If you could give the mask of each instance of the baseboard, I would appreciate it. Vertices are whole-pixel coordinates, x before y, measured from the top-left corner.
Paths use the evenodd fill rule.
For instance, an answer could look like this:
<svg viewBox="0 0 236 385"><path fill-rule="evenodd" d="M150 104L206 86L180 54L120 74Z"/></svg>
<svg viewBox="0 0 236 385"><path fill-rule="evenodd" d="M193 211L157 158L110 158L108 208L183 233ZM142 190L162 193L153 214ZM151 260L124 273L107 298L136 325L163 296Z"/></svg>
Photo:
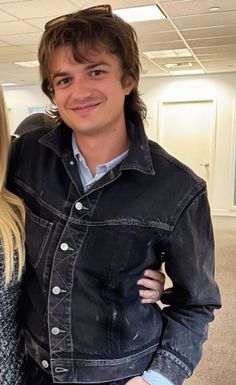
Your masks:
<svg viewBox="0 0 236 385"><path fill-rule="evenodd" d="M212 210L211 213L212 217L218 216L220 217L224 216L222 217L235 217L236 219L236 210Z"/></svg>

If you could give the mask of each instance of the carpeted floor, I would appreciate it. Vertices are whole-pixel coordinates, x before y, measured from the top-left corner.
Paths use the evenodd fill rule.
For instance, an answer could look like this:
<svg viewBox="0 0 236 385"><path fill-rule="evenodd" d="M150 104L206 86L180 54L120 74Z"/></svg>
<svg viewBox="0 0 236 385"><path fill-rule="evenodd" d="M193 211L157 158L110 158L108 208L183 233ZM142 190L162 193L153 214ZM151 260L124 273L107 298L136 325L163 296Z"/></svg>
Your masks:
<svg viewBox="0 0 236 385"><path fill-rule="evenodd" d="M222 299L222 309L215 312L215 321L210 324L209 335L209 339L204 345L204 353L201 361L191 378L185 381L185 385L236 385L236 218L215 217L213 220L215 234L216 252L216 279L220 287Z"/></svg>

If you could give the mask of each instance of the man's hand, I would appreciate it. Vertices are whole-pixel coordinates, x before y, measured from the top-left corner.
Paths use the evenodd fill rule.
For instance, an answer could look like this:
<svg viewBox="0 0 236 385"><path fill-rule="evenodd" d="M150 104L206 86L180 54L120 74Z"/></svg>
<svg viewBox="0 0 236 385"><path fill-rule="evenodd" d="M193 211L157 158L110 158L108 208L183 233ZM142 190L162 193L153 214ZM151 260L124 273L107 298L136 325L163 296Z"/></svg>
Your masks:
<svg viewBox="0 0 236 385"><path fill-rule="evenodd" d="M135 377L129 380L124 384L126 385L148 385L148 381L147 383L141 376L136 376L138 377Z"/></svg>
<svg viewBox="0 0 236 385"><path fill-rule="evenodd" d="M164 288L165 279L165 275L163 274L161 270L152 270L148 269L144 271L144 275L143 278L139 279L137 282L138 285L141 285L146 288L144 290L143 288L139 290L139 294L141 298L141 303L154 303L160 299Z"/></svg>

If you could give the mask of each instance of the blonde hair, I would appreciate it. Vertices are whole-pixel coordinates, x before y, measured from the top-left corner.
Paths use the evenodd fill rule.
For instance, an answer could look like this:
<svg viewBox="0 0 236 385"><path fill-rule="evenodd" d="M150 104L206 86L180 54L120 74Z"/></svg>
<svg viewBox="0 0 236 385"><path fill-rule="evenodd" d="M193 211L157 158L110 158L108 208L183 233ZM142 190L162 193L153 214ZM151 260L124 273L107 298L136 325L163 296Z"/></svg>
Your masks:
<svg viewBox="0 0 236 385"><path fill-rule="evenodd" d="M14 255L16 252L18 256L17 271L18 280L20 279L25 261L24 250L24 225L25 213L23 203L17 196L7 190L5 186L7 167L8 154L10 143L10 134L8 125L7 112L2 89L0 85L0 214L0 237L2 242L4 263L4 267L5 283L7 284L11 281L15 268Z"/></svg>

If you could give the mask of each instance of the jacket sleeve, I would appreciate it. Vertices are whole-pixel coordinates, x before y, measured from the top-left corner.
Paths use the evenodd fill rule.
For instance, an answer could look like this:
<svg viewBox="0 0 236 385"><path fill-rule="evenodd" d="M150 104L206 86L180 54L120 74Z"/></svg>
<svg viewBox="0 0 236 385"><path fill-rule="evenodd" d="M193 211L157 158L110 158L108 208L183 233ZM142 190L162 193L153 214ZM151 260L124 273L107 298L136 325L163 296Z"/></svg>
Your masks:
<svg viewBox="0 0 236 385"><path fill-rule="evenodd" d="M205 187L184 209L177 219L172 232L165 246L165 270L174 285L163 293L162 301L166 306L162 308L163 320L163 330L161 342L149 369L155 370L166 377L176 385L182 384L185 378L190 376L202 356L202 344L207 339L208 323L214 319L213 310L221 306L219 290L214 278L214 241L209 207Z"/></svg>

